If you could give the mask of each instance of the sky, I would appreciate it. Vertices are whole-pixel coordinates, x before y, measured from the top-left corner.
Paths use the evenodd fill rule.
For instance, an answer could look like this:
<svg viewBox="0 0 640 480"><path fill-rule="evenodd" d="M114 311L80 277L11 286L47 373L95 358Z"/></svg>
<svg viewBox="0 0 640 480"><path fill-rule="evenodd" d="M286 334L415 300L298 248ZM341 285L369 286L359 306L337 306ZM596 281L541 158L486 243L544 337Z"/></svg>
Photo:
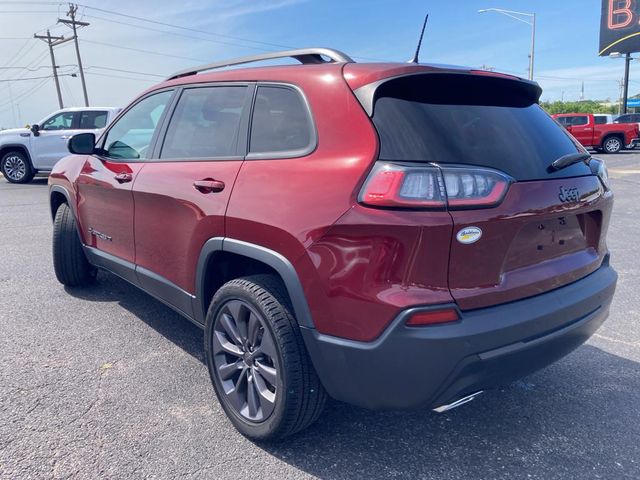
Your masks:
<svg viewBox="0 0 640 480"><path fill-rule="evenodd" d="M153 0L83 0L78 9L79 18L91 24L79 31L80 49L85 70L90 104L96 106L124 106L141 92L175 71L191 66L239 56L294 47L324 46L344 51L359 61L407 61L413 55L424 15L430 14L420 58L422 63L443 63L488 68L527 77L531 27L498 13L477 13L480 8L500 8L537 13L535 79L543 88L542 100L579 100L584 81L584 98L617 100L620 93L619 82L623 78L624 60L597 57L601 0L401 0ZM58 107L47 46L44 42L32 38L34 33L44 34L49 27L52 35L71 37L70 28L55 22L66 15L68 4L54 1L0 1L0 129L37 122ZM78 72L73 41L55 48L65 106L82 106L83 100L80 79L71 75ZM630 95L640 92L640 63L634 61L631 66ZM165 24L182 26L192 30L175 28Z"/></svg>

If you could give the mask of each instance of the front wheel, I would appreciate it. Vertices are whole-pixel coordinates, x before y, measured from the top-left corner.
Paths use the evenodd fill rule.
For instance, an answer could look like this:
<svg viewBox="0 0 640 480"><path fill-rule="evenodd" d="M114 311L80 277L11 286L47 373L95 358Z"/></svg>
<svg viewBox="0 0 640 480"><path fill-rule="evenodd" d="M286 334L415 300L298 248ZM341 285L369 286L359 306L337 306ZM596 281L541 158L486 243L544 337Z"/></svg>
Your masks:
<svg viewBox="0 0 640 480"><path fill-rule="evenodd" d="M294 317L291 312L286 291L276 277L269 275L256 275L233 280L222 286L215 295L206 317L205 350L207 364L214 388L221 405L234 426L244 435L253 440L275 440L294 433L307 427L319 417L326 400L326 394L312 365Z"/></svg>
<svg viewBox="0 0 640 480"><path fill-rule="evenodd" d="M24 153L17 151L10 151L3 156L0 160L0 169L7 180L11 183L27 183L31 181L35 174L28 159Z"/></svg>
<svg viewBox="0 0 640 480"><path fill-rule="evenodd" d="M87 260L77 230L77 223L70 208L66 203L62 203L58 208L55 216L53 232L53 259L55 274L60 283L64 285L74 287L81 286L85 286L92 283L96 277L96 269Z"/></svg>
<svg viewBox="0 0 640 480"><path fill-rule="evenodd" d="M605 153L613 154L621 151L623 147L622 141L617 137L607 137L603 143L603 149Z"/></svg>

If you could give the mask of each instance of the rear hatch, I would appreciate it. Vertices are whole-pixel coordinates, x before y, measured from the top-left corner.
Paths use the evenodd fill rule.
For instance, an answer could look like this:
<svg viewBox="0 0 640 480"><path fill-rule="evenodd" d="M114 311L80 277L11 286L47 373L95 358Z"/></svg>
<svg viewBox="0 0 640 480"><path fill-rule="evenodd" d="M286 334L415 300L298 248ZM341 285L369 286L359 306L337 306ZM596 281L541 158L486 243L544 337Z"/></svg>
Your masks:
<svg viewBox="0 0 640 480"><path fill-rule="evenodd" d="M598 268L607 252L604 239L613 197L587 163L581 161L555 171L549 165L564 155L584 152L583 148L540 108L537 102L540 92L537 84L503 76L455 72L445 73L431 72L397 77L354 91L372 117L380 139L379 165L397 165L411 173L418 168L439 168L445 206L453 221L448 275L450 292L462 309L479 308L516 300L548 291L580 279ZM489 191L492 178L505 179L505 189L483 196L477 192ZM415 179L406 181L399 196L421 182ZM467 192L472 200L458 200L458 192ZM432 181L430 196L437 189ZM386 206L394 208L397 204L387 202Z"/></svg>

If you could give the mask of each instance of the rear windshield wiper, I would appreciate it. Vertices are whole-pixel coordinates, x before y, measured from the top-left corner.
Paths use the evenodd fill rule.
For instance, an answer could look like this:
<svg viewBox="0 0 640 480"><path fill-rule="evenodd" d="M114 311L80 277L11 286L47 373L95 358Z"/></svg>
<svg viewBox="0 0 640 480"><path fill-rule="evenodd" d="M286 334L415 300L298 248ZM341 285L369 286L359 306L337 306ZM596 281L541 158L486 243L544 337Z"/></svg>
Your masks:
<svg viewBox="0 0 640 480"><path fill-rule="evenodd" d="M553 161L549 168L550 171L556 171L576 163L583 162L588 163L587 161L591 159L591 154L584 152L577 153L573 153L564 155Z"/></svg>

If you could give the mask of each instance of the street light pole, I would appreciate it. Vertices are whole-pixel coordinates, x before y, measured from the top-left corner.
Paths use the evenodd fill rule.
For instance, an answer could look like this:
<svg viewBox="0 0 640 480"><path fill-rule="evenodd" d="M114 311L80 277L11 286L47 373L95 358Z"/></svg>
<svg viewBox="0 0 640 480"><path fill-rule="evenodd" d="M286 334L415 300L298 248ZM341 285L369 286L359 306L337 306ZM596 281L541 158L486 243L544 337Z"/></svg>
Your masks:
<svg viewBox="0 0 640 480"><path fill-rule="evenodd" d="M490 8L478 10L478 13L494 12L499 13L526 24L532 27L530 52L529 57L529 80L533 80L534 76L535 41L536 21L536 14L502 9L498 8ZM525 17L531 20L526 20L521 17Z"/></svg>
<svg viewBox="0 0 640 480"><path fill-rule="evenodd" d="M629 73L630 67L631 57L630 53L626 53L625 60L624 86L622 105L622 113L627 114L628 91L629 83Z"/></svg>

